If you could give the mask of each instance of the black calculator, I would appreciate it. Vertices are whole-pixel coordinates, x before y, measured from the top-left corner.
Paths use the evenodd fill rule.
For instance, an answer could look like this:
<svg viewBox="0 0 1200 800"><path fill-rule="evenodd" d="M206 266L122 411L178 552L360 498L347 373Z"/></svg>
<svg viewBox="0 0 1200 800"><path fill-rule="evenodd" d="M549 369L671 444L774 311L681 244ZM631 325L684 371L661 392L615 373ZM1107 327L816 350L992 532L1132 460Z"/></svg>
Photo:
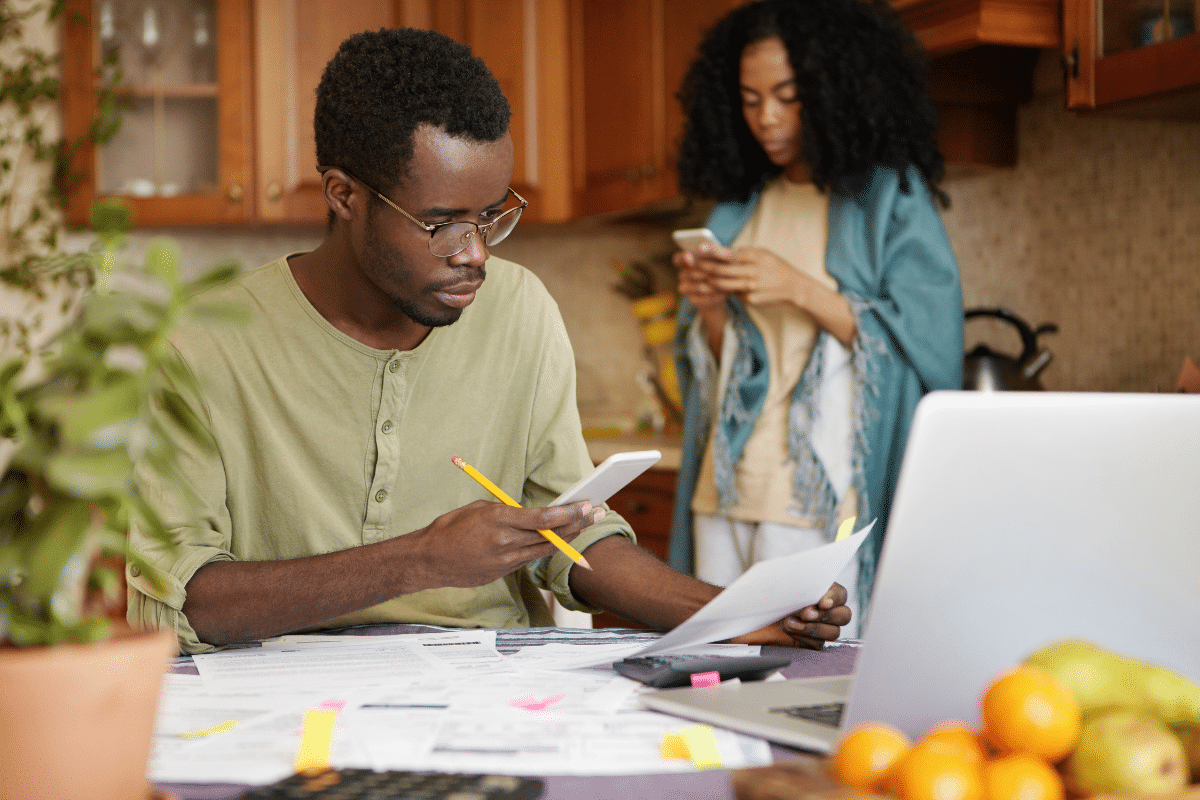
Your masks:
<svg viewBox="0 0 1200 800"><path fill-rule="evenodd" d="M790 664L790 659L785 657L749 656L705 657L678 654L632 657L613 663L614 670L627 677L653 687L666 688L691 685L691 676L696 673L718 672L722 681L737 678L748 681L761 680L773 672Z"/></svg>
<svg viewBox="0 0 1200 800"><path fill-rule="evenodd" d="M239 800L390 800L417 798L424 800L533 800L542 794L544 783L539 779L506 775L415 771L378 771L346 768L298 772L270 785L252 789L239 796Z"/></svg>

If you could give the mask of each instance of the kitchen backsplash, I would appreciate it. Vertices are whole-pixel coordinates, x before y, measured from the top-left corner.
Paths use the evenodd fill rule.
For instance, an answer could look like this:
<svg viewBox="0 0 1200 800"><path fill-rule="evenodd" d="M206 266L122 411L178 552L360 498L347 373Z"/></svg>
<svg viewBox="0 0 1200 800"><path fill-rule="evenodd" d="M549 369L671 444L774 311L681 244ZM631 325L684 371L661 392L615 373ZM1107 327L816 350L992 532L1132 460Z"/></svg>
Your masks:
<svg viewBox="0 0 1200 800"><path fill-rule="evenodd" d="M1185 356L1200 357L1200 123L1076 115L1064 110L1057 55L1047 52L1039 65L1036 99L1020 111L1018 167L947 179L952 206L943 216L961 268L966 306L1003 306L1032 324L1055 322L1060 331L1041 340L1055 355L1040 377L1047 389L1093 391L1171 391ZM637 259L668 245L665 229L593 219L556 226L522 225L494 254L523 263L543 279L563 312L579 366L579 404L587 421L602 424L632 415L639 402L640 332L627 300L613 291L613 261ZM246 266L258 265L287 252L311 248L321 239L321 228L185 229L138 232L131 241L134 251L159 232L174 237L182 246L189 271L230 255ZM1013 329L983 319L968 323L966 343L984 342L1016 355L1020 346Z"/></svg>

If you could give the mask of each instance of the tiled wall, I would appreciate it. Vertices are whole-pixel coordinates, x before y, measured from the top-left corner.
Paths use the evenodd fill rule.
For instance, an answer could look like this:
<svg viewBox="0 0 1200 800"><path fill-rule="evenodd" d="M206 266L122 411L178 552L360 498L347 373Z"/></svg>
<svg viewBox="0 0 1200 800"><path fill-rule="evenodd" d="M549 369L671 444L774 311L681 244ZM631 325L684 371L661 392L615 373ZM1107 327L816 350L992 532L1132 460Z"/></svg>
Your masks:
<svg viewBox="0 0 1200 800"><path fill-rule="evenodd" d="M1063 110L1057 58L1048 52L1038 68L1038 98L1020 113L1020 154L1017 168L946 181L953 207L943 216L962 270L966 306L1003 306L1033 324L1055 322L1061 330L1042 339L1055 356L1040 378L1049 389L1099 391L1163 391L1172 389L1185 355L1200 358L1200 122L1174 122L1077 115ZM546 283L562 309L580 366L580 404L585 416L597 421L632 414L638 402L639 332L626 301L612 291L612 261L655 250L664 243L664 232L592 221L550 227L522 226L495 253L530 266ZM180 242L191 269L231 254L246 265L257 265L286 252L310 248L322 237L319 227L164 231ZM968 345L983 340L998 349L1017 352L1017 337L1004 325L976 320L968 325ZM136 250L154 232L134 236Z"/></svg>
<svg viewBox="0 0 1200 800"><path fill-rule="evenodd" d="M1200 122L1179 122L1079 115L1062 109L1062 87L1057 58L1048 53L1039 64L1036 100L1019 113L1019 165L1011 170L947 182L952 204L944 219L959 261L967 306L1003 305L1034 325L1054 321L1061 330L1041 340L1055 355L1041 377L1045 387L1058 390L1145 391L1173 390L1184 357L1200 358ZM973 321L967 327L968 345L980 340L1015 353L1019 347L1010 327Z"/></svg>

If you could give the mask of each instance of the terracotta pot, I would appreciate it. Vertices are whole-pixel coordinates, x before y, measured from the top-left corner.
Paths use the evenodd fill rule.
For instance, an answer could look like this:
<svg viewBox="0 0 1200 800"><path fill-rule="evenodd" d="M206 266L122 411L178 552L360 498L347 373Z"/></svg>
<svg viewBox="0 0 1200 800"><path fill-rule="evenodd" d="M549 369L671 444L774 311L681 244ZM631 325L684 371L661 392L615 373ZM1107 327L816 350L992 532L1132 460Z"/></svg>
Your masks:
<svg viewBox="0 0 1200 800"><path fill-rule="evenodd" d="M107 642L0 650L0 798L11 800L141 800L149 795L147 769L163 675L177 648L173 632L136 633L125 629Z"/></svg>

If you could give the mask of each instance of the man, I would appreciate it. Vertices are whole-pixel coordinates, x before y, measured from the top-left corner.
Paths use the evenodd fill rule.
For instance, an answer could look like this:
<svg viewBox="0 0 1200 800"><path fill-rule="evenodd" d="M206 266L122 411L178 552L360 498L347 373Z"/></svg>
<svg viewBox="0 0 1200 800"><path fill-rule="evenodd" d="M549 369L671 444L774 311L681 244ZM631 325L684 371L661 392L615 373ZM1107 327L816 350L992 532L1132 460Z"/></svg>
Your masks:
<svg viewBox="0 0 1200 800"><path fill-rule="evenodd" d="M133 532L161 573L164 589L130 570L130 621L175 628L185 653L302 630L366 622L397 621L468 627L514 627L554 624L538 590L548 587L567 608L608 610L663 630L682 622L721 590L672 570L637 545L625 520L583 502L551 509L542 507L591 469L576 408L573 355L557 308L535 276L514 264L489 258L488 248L510 232L525 204L509 187L513 163L508 104L490 72L466 47L434 32L393 28L351 36L329 63L318 88L315 121L317 154L330 213L328 234L316 250L268 263L215 294L250 308L248 325L180 328L171 342L203 390L185 399L211 429L217 445L212 452L181 442L179 464L186 490L182 494L146 477L145 490L183 544L176 553L163 553ZM820 603L742 640L819 647L849 620L844 588L834 585ZM458 454L527 507L498 504L450 461ZM592 569L578 567L537 532L550 528L583 552Z"/></svg>

